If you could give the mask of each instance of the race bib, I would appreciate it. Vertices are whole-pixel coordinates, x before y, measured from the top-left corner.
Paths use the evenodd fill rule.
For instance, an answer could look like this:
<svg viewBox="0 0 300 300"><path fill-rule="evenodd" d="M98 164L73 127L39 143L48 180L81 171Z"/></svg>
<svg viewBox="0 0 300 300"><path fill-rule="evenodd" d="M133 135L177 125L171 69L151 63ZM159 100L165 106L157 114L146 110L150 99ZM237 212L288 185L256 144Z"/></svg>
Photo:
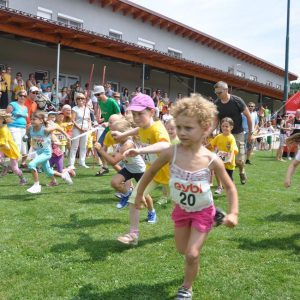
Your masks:
<svg viewBox="0 0 300 300"><path fill-rule="evenodd" d="M206 181L186 182L181 180L175 179L170 179L170 188L172 200L180 206L180 207L186 211L198 211L208 207L212 204L212 196L209 183Z"/></svg>
<svg viewBox="0 0 300 300"><path fill-rule="evenodd" d="M36 137L38 138L34 138L32 141L32 145L33 149L42 149L46 148L47 143L46 142L44 138L42 137Z"/></svg>
<svg viewBox="0 0 300 300"><path fill-rule="evenodd" d="M150 153L152 154L147 153L149 154L145 154L143 157L145 162L149 164L151 164L156 160L158 156L155 154Z"/></svg>
<svg viewBox="0 0 300 300"><path fill-rule="evenodd" d="M231 161L230 159L231 155L231 153L223 151L219 151L218 150L217 155L224 163L227 163Z"/></svg>
<svg viewBox="0 0 300 300"><path fill-rule="evenodd" d="M294 124L294 129L300 129L300 124Z"/></svg>

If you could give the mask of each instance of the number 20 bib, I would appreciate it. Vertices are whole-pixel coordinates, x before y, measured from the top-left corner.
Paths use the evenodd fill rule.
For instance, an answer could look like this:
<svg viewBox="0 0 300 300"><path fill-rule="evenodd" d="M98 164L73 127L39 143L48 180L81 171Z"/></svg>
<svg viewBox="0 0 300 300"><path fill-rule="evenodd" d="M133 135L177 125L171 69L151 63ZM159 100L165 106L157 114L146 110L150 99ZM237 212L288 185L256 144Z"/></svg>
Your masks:
<svg viewBox="0 0 300 300"><path fill-rule="evenodd" d="M210 184L205 180L194 181L190 182L185 180L183 180L176 178L171 178L169 182L170 189L172 200L176 203L183 209L188 212L199 211L212 205L213 201L212 194L210 188Z"/></svg>

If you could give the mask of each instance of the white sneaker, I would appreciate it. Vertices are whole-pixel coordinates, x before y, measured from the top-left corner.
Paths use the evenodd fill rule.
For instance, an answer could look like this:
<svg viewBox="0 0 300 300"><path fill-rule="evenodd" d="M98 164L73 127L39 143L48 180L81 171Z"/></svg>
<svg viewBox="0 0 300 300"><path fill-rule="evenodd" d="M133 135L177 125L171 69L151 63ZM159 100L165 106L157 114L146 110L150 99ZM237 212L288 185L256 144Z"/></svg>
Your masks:
<svg viewBox="0 0 300 300"><path fill-rule="evenodd" d="M69 173L67 171L63 173L62 174L61 178L68 184L73 184L73 182Z"/></svg>
<svg viewBox="0 0 300 300"><path fill-rule="evenodd" d="M40 193L41 191L41 185L33 185L31 188L27 189L27 192L35 194L36 193Z"/></svg>
<svg viewBox="0 0 300 300"><path fill-rule="evenodd" d="M218 194L218 195L222 194L223 190L223 188L219 187L218 187L214 193L214 194Z"/></svg>
<svg viewBox="0 0 300 300"><path fill-rule="evenodd" d="M292 159L289 155L288 160L292 160Z"/></svg>
<svg viewBox="0 0 300 300"><path fill-rule="evenodd" d="M80 166L88 169L90 167L85 164L80 164Z"/></svg>

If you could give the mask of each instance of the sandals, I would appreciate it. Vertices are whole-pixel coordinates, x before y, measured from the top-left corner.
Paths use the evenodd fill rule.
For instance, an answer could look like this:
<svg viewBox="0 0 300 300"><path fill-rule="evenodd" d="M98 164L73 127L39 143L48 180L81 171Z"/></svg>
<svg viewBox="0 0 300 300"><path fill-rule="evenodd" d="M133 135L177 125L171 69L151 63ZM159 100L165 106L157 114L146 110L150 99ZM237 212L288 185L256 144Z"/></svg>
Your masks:
<svg viewBox="0 0 300 300"><path fill-rule="evenodd" d="M138 243L138 236L136 234L132 233L129 233L125 234L121 236L119 236L117 240L122 243L128 245L137 245Z"/></svg>

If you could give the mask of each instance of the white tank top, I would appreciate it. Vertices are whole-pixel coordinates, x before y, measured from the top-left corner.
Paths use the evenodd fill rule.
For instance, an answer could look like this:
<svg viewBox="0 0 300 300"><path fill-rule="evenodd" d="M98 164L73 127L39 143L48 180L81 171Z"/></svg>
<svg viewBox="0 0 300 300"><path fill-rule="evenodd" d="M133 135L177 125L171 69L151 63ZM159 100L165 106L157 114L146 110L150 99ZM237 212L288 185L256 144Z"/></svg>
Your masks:
<svg viewBox="0 0 300 300"><path fill-rule="evenodd" d="M213 203L213 198L212 193L210 187L210 178L211 174L209 166L214 160L217 157L215 153L212 153L210 162L207 167L193 172L188 171L181 168L175 164L177 151L177 145L175 145L173 159L170 168L170 179L169 184L171 196L172 200L181 207L184 211L191 212L200 211L211 206Z"/></svg>

